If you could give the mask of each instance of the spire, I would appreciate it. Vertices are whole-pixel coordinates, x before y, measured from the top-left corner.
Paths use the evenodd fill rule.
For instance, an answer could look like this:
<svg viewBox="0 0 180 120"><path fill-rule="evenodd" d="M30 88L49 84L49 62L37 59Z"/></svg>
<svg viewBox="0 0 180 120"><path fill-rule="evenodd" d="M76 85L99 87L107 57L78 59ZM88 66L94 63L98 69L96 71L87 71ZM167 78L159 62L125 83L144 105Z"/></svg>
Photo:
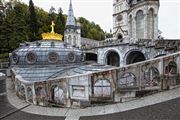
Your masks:
<svg viewBox="0 0 180 120"><path fill-rule="evenodd" d="M66 23L66 26L75 26L75 20L73 11L72 4L71 0L70 1L69 8L68 15Z"/></svg>

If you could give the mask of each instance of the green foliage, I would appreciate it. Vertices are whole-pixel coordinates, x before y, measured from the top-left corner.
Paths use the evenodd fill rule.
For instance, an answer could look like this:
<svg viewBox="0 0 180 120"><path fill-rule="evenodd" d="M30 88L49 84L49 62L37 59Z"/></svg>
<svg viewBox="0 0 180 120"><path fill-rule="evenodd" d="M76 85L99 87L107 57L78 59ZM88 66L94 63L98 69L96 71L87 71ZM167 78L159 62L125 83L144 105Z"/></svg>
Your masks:
<svg viewBox="0 0 180 120"><path fill-rule="evenodd" d="M94 22L90 22L86 19L82 17L80 17L79 19L78 17L78 22L81 23L81 36L84 37L97 40L104 40L105 39L105 35L104 32L98 24L97 26Z"/></svg>
<svg viewBox="0 0 180 120"><path fill-rule="evenodd" d="M30 41L35 41L37 38L36 37L38 33L38 29L39 30L37 21L36 14L33 1L31 0L29 2L29 14L30 18L29 16L30 20L29 19L31 33L30 37Z"/></svg>
<svg viewBox="0 0 180 120"><path fill-rule="evenodd" d="M15 4L10 3L12 2L7 2L6 5L7 7L5 11L1 12L0 13L0 54L3 53L7 53L11 52L19 46L19 44L28 41L40 40L41 39L41 34L45 32L50 32L51 30L51 22L53 19L56 25L55 28L55 32L59 33L63 35L65 27L67 16L68 15L64 15L61 8L58 11L58 13L55 13L56 10L52 7L51 8L49 12L49 13L38 7L35 7L32 0L30 0L29 5L29 6L25 4L20 2L16 2ZM104 31L100 28L101 27L93 22L89 22L86 18L81 17L76 21L81 23L81 27L82 37L84 37L97 40L102 40L105 38L104 33Z"/></svg>
<svg viewBox="0 0 180 120"><path fill-rule="evenodd" d="M9 57L9 53L2 53L4 54L0 54L0 59L7 58Z"/></svg>
<svg viewBox="0 0 180 120"><path fill-rule="evenodd" d="M66 17L63 15L62 10L63 9L59 8L59 14L58 12L57 17L55 21L56 26L55 29L56 32L63 35L64 33L65 26L66 22Z"/></svg>
<svg viewBox="0 0 180 120"><path fill-rule="evenodd" d="M27 29L28 31L26 24L27 24L26 19L26 15L24 11L24 6L20 4L16 4L13 9L14 10L10 10L7 15L4 19L0 27L0 41L1 50L0 50L2 53L6 52L10 52L19 46L19 44L28 40Z"/></svg>

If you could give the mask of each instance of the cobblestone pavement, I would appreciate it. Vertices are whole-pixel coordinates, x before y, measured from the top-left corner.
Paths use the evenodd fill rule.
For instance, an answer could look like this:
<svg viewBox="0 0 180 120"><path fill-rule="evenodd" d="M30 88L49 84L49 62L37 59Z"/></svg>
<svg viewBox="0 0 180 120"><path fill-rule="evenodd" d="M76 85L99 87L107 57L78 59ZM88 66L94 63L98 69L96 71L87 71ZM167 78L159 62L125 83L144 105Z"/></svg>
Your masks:
<svg viewBox="0 0 180 120"><path fill-rule="evenodd" d="M180 120L180 98L178 98L176 99L161 103L146 107L141 108L128 111L119 113L117 113L106 115L86 117L80 117L80 120Z"/></svg>

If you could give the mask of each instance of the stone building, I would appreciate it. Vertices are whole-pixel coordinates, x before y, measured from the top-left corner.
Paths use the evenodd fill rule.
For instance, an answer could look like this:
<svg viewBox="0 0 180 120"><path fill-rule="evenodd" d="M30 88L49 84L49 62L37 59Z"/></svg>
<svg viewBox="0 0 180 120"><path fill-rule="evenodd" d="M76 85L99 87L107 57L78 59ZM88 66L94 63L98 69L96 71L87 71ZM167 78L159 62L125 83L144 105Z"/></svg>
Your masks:
<svg viewBox="0 0 180 120"><path fill-rule="evenodd" d="M131 100L137 97L145 95L145 93L152 93L173 88L180 84L180 40L155 40L157 37L157 17L159 4L158 0L134 0L129 1L121 0L115 0L114 5L115 11L117 12L114 16L114 29L115 31L113 40L104 41L100 42L92 41L86 38L81 38L80 33L80 25L76 24L73 13L72 4L70 0L69 10L64 37L65 41L61 40L62 36L55 33L54 30L54 24L51 25L52 29L51 33L43 33L43 40L30 43L21 44L21 47L12 52L10 57L11 65L11 86L15 91L18 97L31 104L46 106L71 107L84 107L100 103L113 103ZM129 23L129 17L132 18L132 24ZM93 60L96 62L90 62L87 60ZM129 30L130 25L133 29Z"/></svg>
<svg viewBox="0 0 180 120"><path fill-rule="evenodd" d="M72 2L70 1L69 9L67 18L66 25L64 33L64 40L66 43L72 45L70 46L79 47L80 49L81 45L81 27L79 23L76 23L74 16L72 5Z"/></svg>
<svg viewBox="0 0 180 120"><path fill-rule="evenodd" d="M116 39L120 39L128 37L130 38L143 39L157 39L158 37L158 16L159 4L159 0L114 0L113 5L113 24L114 36ZM128 41L122 41L128 43L129 43L129 39Z"/></svg>

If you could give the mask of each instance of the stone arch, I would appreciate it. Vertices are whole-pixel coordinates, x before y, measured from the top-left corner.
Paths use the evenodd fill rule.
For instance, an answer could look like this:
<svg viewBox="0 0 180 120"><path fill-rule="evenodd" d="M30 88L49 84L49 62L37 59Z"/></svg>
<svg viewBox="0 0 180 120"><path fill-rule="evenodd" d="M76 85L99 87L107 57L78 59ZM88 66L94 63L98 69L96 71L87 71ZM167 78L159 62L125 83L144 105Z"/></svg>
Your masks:
<svg viewBox="0 0 180 120"><path fill-rule="evenodd" d="M100 79L96 80L93 86L93 96L97 98L111 98L112 94L112 89L110 81L106 79Z"/></svg>
<svg viewBox="0 0 180 120"><path fill-rule="evenodd" d="M86 53L85 58L86 61L93 61L97 62L97 57L99 56L95 53Z"/></svg>
<svg viewBox="0 0 180 120"><path fill-rule="evenodd" d="M154 9L152 8L150 8L148 12L147 19L147 34L149 39L153 39L154 37L154 23L155 19L154 14Z"/></svg>
<svg viewBox="0 0 180 120"><path fill-rule="evenodd" d="M119 67L120 65L120 55L118 51L114 49L113 49L106 51L105 56L105 64L114 66Z"/></svg>
<svg viewBox="0 0 180 120"><path fill-rule="evenodd" d="M118 80L118 86L121 88L135 87L137 86L136 76L132 73L130 71L129 73L125 73L121 76L120 77Z"/></svg>
<svg viewBox="0 0 180 120"><path fill-rule="evenodd" d="M168 74L176 75L177 73L177 67L178 69L177 64L177 63L173 61L168 62L170 63L165 67L165 73Z"/></svg>
<svg viewBox="0 0 180 120"><path fill-rule="evenodd" d="M117 36L117 39L123 39L123 35L119 33Z"/></svg>
<svg viewBox="0 0 180 120"><path fill-rule="evenodd" d="M18 87L18 94L20 98L21 99L25 100L26 99L25 96L26 96L25 93L25 87L22 85L21 84L19 89Z"/></svg>
<svg viewBox="0 0 180 120"><path fill-rule="evenodd" d="M158 13L158 9L156 9L156 8L152 6L148 8L148 11L152 9L154 11L154 15L157 15Z"/></svg>
<svg viewBox="0 0 180 120"><path fill-rule="evenodd" d="M33 92L31 88L29 86L27 89L27 101L32 103L33 101Z"/></svg>
<svg viewBox="0 0 180 120"><path fill-rule="evenodd" d="M63 89L59 86L57 85L53 85L51 88L51 98L54 103L60 104L64 104L64 93Z"/></svg>
<svg viewBox="0 0 180 120"><path fill-rule="evenodd" d="M146 60L146 56L143 54L144 53L139 50L131 50L127 52L125 56L125 59L123 60L126 60L126 64L131 64L139 62Z"/></svg>
<svg viewBox="0 0 180 120"><path fill-rule="evenodd" d="M159 70L155 67L153 66L145 70L144 75L145 85L148 86L155 86L159 85L159 79L160 75Z"/></svg>
<svg viewBox="0 0 180 120"><path fill-rule="evenodd" d="M136 13L136 37L139 39L144 38L144 14L142 10L138 10Z"/></svg>
<svg viewBox="0 0 180 120"><path fill-rule="evenodd" d="M44 104L45 100L47 96L45 88L41 86L38 86L35 91L36 95L37 102L38 106L40 104Z"/></svg>

